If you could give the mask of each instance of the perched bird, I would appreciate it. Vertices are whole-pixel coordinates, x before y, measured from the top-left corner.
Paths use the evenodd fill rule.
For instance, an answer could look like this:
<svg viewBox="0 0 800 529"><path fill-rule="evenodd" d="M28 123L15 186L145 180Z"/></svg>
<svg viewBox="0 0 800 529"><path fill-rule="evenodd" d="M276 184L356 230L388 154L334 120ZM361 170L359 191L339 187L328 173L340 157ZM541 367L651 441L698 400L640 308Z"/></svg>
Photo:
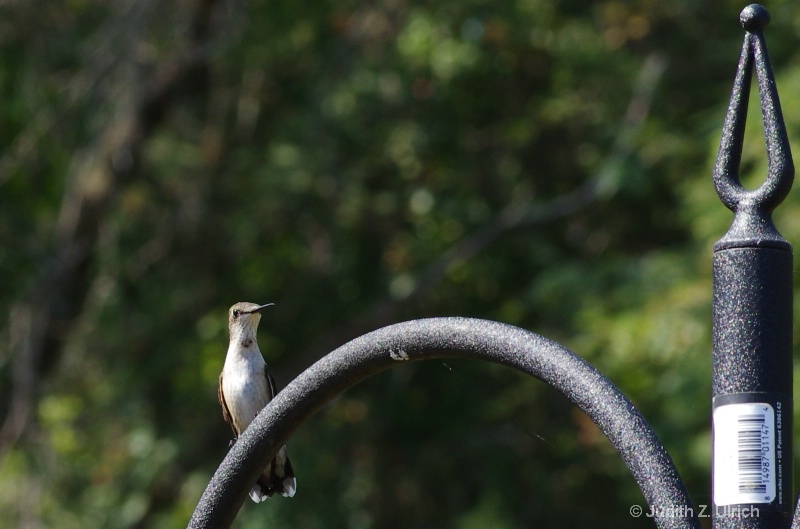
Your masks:
<svg viewBox="0 0 800 529"><path fill-rule="evenodd" d="M218 395L224 418L230 425L237 439L262 409L276 394L275 384L257 344L256 336L262 310L274 304L259 305L252 303L238 302L229 309L229 321L230 342L222 373L220 373ZM286 497L293 497L296 491L296 478L284 445L266 468L249 493L252 500L257 503L262 501L276 493Z"/></svg>

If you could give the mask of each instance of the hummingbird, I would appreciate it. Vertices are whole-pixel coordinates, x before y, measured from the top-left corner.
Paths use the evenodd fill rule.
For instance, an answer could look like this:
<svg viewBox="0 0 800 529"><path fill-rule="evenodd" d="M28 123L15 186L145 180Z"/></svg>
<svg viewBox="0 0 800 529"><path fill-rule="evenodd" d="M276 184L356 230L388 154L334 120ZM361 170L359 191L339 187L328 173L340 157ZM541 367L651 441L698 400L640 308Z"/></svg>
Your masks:
<svg viewBox="0 0 800 529"><path fill-rule="evenodd" d="M262 310L275 304L271 303L263 305L245 302L238 302L229 309L228 320L230 341L223 369L219 379L218 399L221 405L224 419L232 428L234 435L233 444L268 402L277 394L274 380L255 340ZM276 493L286 497L293 497L296 491L296 478L284 445L266 468L249 493L251 499L258 504Z"/></svg>

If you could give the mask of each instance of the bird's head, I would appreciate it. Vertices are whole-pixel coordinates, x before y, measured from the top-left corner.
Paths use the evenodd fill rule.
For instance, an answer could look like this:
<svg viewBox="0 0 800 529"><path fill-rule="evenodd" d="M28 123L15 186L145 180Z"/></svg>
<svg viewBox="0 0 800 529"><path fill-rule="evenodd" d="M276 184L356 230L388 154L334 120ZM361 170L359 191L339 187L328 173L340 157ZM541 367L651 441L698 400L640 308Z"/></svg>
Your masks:
<svg viewBox="0 0 800 529"><path fill-rule="evenodd" d="M255 339L256 332L261 315L261 311L267 307L275 305L272 303L262 305L246 302L240 302L233 305L229 310L229 330L231 339L237 338L242 339Z"/></svg>

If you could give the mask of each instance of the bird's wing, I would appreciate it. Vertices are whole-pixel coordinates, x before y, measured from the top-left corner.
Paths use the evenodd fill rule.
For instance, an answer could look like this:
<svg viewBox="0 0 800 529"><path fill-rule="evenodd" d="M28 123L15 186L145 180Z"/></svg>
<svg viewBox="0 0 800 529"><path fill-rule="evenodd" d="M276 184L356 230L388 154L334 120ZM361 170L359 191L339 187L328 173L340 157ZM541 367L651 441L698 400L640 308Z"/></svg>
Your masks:
<svg viewBox="0 0 800 529"><path fill-rule="evenodd" d="M268 368L265 364L264 371L265 377L267 381L268 398L267 402L271 401L277 393L276 386L274 379L270 373Z"/></svg>
<svg viewBox="0 0 800 529"><path fill-rule="evenodd" d="M230 426L233 431L235 437L238 437L238 432L237 432L233 422L233 419L225 401L223 390L223 376L224 375L220 374L219 381L218 393L218 397L222 410L223 416L225 420Z"/></svg>

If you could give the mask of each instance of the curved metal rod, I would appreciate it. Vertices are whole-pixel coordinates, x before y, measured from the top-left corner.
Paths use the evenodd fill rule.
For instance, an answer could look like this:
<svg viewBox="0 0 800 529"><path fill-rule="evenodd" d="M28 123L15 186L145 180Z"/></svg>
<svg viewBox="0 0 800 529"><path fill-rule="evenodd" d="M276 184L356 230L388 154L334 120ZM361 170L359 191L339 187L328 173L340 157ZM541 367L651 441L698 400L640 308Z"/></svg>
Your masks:
<svg viewBox="0 0 800 529"><path fill-rule="evenodd" d="M639 485L659 529L700 528L695 511L673 462L649 425L634 406L615 385L584 360L557 343L519 328L491 321L462 318L434 318L406 322L385 327L355 339L327 355L298 376L268 404L234 445L214 475L195 510L188 528L229 528L252 485L264 467L297 428L323 406L345 390L370 376L407 361L442 358L464 358L484 360L512 367L550 384L582 409L601 429L617 449Z"/></svg>
<svg viewBox="0 0 800 529"><path fill-rule="evenodd" d="M769 13L761 5L753 4L741 11L740 20L746 32L729 106L725 121L719 150L713 173L714 184L721 201L735 213L734 223L727 235L718 243L715 249L752 246L754 232L757 245L784 248L788 245L777 232L772 224L771 213L787 196L792 186L794 177L794 166L773 72L763 32L770 19ZM748 190L742 186L739 173L753 69L756 71L768 158L768 176L760 187L754 190Z"/></svg>

